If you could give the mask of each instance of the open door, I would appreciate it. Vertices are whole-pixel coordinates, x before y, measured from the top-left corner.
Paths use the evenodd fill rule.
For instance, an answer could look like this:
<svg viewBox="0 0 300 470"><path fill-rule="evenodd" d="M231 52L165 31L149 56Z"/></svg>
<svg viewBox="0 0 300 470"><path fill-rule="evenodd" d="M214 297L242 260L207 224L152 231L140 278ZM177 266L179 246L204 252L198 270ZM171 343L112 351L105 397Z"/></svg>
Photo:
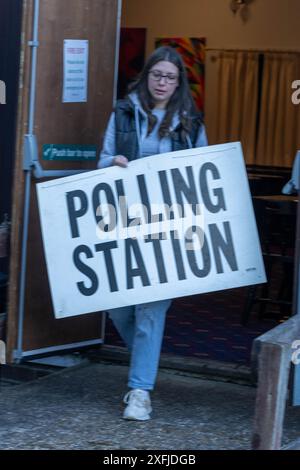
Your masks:
<svg viewBox="0 0 300 470"><path fill-rule="evenodd" d="M13 204L7 338L8 361L12 361L67 349L74 349L103 342L104 324L101 313L86 315L60 320L54 318L42 242L36 195L37 174L32 170L38 164L40 177L66 176L70 170L76 172L96 169L96 161L82 158L76 161L65 152L59 160L47 159L46 148L83 149L94 149L94 155L98 155L102 138L112 107L116 91L116 72L121 6L121 0L28 0L23 2L23 15L19 98ZM87 85L87 100L80 102L63 102L64 46L66 40L85 40L89 47Z"/></svg>
<svg viewBox="0 0 300 470"><path fill-rule="evenodd" d="M293 292L293 313L295 314L298 321L298 325L300 325L300 190L299 192L300 184L300 168L295 161L300 158L300 154L298 151L295 158L294 166L298 171L295 168L295 173L297 180L298 195L297 216L296 234L295 253L294 281ZM292 348L292 365L291 398L291 404L294 406L300 406L300 337L295 340L291 346Z"/></svg>

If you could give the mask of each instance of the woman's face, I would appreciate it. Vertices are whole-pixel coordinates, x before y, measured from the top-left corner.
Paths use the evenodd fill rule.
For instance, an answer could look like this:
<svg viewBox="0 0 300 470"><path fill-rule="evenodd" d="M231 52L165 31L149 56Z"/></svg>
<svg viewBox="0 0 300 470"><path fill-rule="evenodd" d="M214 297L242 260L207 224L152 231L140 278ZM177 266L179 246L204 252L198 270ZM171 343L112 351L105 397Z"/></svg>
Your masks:
<svg viewBox="0 0 300 470"><path fill-rule="evenodd" d="M179 70L177 66L172 63L168 61L158 61L150 70L148 76L148 89L154 101L156 109L157 108L165 109L170 99L179 85Z"/></svg>

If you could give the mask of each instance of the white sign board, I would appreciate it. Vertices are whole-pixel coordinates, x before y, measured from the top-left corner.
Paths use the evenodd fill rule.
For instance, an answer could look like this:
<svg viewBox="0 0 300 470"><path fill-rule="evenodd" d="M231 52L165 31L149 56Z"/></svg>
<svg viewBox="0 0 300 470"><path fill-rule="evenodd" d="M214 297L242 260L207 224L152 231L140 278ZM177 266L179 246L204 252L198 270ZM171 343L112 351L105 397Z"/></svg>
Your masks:
<svg viewBox="0 0 300 470"><path fill-rule="evenodd" d="M89 46L88 40L64 40L64 66L63 89L63 103L71 103L86 102L88 94L88 68Z"/></svg>
<svg viewBox="0 0 300 470"><path fill-rule="evenodd" d="M265 275L246 172L240 143L232 143L153 156L131 162L128 168L112 167L38 184L38 196L43 238L55 316L60 318L129 305L226 289L265 282Z"/></svg>

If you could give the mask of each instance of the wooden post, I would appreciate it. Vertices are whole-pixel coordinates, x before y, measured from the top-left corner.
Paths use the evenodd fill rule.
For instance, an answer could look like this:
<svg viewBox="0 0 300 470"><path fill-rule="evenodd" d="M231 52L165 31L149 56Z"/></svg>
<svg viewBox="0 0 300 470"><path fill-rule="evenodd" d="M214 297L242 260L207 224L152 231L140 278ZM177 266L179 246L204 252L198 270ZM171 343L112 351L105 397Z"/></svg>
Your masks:
<svg viewBox="0 0 300 470"><path fill-rule="evenodd" d="M252 444L253 449L262 449L267 450L276 449L280 449L281 445L283 423L285 411L290 358L290 351L283 345L277 344L263 343L261 350L261 358L259 368L258 388L256 402L256 408L254 430Z"/></svg>
<svg viewBox="0 0 300 470"><path fill-rule="evenodd" d="M253 352L253 359L258 363L258 383L255 410L255 414L252 441L252 448L255 450L279 450L281 446L283 426L288 388L288 381L291 362L292 351L291 347L293 342L300 335L300 324L298 315L291 318L284 323L271 330L254 341Z"/></svg>

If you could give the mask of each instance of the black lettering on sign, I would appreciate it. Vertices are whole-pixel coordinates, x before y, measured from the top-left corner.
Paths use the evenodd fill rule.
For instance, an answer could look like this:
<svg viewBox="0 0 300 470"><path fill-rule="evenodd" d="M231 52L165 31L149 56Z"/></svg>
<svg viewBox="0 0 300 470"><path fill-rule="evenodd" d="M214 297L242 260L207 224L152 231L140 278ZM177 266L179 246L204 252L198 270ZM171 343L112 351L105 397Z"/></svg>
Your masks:
<svg viewBox="0 0 300 470"><path fill-rule="evenodd" d="M150 241L153 245L154 255L155 259L160 282L161 284L169 282L168 281L165 267L162 250L161 246L160 241L166 239L166 234L162 233L158 233L160 234L153 234L149 237L145 236L145 243L150 243Z"/></svg>
<svg viewBox="0 0 300 470"><path fill-rule="evenodd" d="M112 190L110 186L106 183L101 183L96 185L93 191L93 195L92 196L94 213L97 225L104 232L109 232L115 229L117 222L117 213L114 195ZM110 218L109 223L105 224L102 222L104 218L102 213L101 204L104 204L101 200L101 195L102 191L105 195L106 199L105 204L106 202L109 206L110 212L109 210Z"/></svg>
<svg viewBox="0 0 300 470"><path fill-rule="evenodd" d="M66 195L68 211L69 218L72 238L77 238L80 236L78 226L77 219L81 217L87 213L88 207L88 200L86 195L84 191L80 190L75 190L67 193ZM75 202L76 198L79 201L80 205L77 210L75 207Z"/></svg>
<svg viewBox="0 0 300 470"><path fill-rule="evenodd" d="M191 269L193 273L196 277L202 278L206 277L209 273L211 269L211 259L207 239L204 232L200 227L192 226L187 230L185 238L186 246L186 251L189 264ZM196 252L198 252L201 251L203 266L202 268L199 268L196 257ZM198 241L197 245L201 245L201 250L195 249L193 246L193 239L195 235L198 237Z"/></svg>
<svg viewBox="0 0 300 470"><path fill-rule="evenodd" d="M146 216L148 217L145 217L146 223L152 223L159 222L163 220L163 215L162 213L158 214L152 214L151 204L150 203L144 174L140 174L142 175L137 175L137 178L141 201L146 211Z"/></svg>
<svg viewBox="0 0 300 470"><path fill-rule="evenodd" d="M172 169L171 171L177 204L182 208L182 217L185 217L184 206L182 195L183 194L190 205L195 215L199 215L199 202L197 194L194 176L192 167L186 167L186 170L188 182L186 182L184 178L179 169Z"/></svg>
<svg viewBox="0 0 300 470"><path fill-rule="evenodd" d="M167 209L167 218L172 221L175 217L173 209L171 212L171 210L172 202L168 182L167 175L165 170L163 170L158 172L164 203L169 209L168 211Z"/></svg>
<svg viewBox="0 0 300 470"><path fill-rule="evenodd" d="M223 225L225 233L225 239L216 224L209 224L209 229L214 256L216 265L217 273L224 273L224 270L221 259L221 254L222 252L229 265L232 271L238 271L238 266L235 252L231 230L229 222L224 222Z"/></svg>
<svg viewBox="0 0 300 470"><path fill-rule="evenodd" d="M77 283L78 288L82 295L87 296L91 296L95 294L98 288L99 284L98 278L95 272L88 266L82 262L80 258L82 254L88 259L93 258L93 254L89 247L85 245L80 245L74 250L73 257L73 261L77 269L87 277L88 277L91 282L91 287L86 287L83 281Z"/></svg>
<svg viewBox="0 0 300 470"><path fill-rule="evenodd" d="M126 264L127 285L127 289L134 289L133 280L134 277L140 277L142 282L143 286L151 286L150 282L143 259L141 251L137 240L129 238L125 240ZM133 258L134 256L137 266L137 267L133 269Z"/></svg>
<svg viewBox="0 0 300 470"><path fill-rule="evenodd" d="M105 260L106 268L107 273L111 292L115 292L119 290L116 277L113 260L112 257L111 250L114 249L118 248L118 245L116 241L111 242L102 243L95 245L96 252L103 252Z"/></svg>
<svg viewBox="0 0 300 470"><path fill-rule="evenodd" d="M170 232L173 251L174 256L176 265L178 280L184 280L186 279L186 275L185 271L181 248L180 246L179 235L177 231L172 231Z"/></svg>
<svg viewBox="0 0 300 470"><path fill-rule="evenodd" d="M138 225L141 225L141 218L135 217L137 218L130 218L128 214L128 208L126 202L126 197L124 187L123 180L117 180L115 183L118 197L121 216L122 222L124 227L130 227Z"/></svg>
<svg viewBox="0 0 300 470"><path fill-rule="evenodd" d="M202 195L203 202L208 211L212 213L217 213L222 210L227 211L226 207L223 189L221 188L216 188L212 191L216 199L215 203L211 198L210 191L209 193L208 173L211 173L214 180L218 180L221 179L220 174L217 167L213 163L209 162L202 165L200 171L199 178L199 182Z"/></svg>

